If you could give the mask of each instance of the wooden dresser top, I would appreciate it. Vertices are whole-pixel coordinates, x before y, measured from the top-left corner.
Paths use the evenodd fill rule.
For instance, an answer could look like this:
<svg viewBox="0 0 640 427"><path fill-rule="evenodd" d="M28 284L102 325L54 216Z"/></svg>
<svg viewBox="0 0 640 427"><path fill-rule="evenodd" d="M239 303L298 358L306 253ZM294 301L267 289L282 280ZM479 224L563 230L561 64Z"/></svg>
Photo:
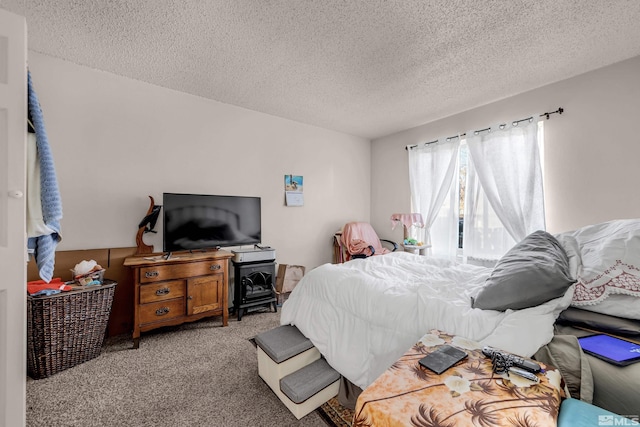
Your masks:
<svg viewBox="0 0 640 427"><path fill-rule="evenodd" d="M126 258L124 262L124 266L131 267L155 265L156 264L174 264L197 261L228 259L234 256L231 252L224 250L216 250L218 251L196 252L180 252L172 253L168 260L165 258L164 254L148 254Z"/></svg>

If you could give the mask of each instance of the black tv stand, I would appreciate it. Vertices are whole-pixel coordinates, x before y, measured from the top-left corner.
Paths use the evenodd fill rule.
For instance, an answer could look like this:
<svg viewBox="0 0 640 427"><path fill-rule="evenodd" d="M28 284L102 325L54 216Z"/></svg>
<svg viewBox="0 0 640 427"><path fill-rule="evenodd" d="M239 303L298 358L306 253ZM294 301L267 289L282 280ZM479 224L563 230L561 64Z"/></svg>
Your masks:
<svg viewBox="0 0 640 427"><path fill-rule="evenodd" d="M166 260L169 260L170 256L171 258L172 252L167 252L164 256L163 254L163 258Z"/></svg>

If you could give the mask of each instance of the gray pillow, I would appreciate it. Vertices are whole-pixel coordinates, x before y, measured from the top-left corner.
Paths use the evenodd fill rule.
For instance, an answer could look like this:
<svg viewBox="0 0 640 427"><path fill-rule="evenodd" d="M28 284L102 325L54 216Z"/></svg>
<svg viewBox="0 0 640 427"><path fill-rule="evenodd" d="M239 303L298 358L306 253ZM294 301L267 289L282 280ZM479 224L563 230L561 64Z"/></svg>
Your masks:
<svg viewBox="0 0 640 427"><path fill-rule="evenodd" d="M508 251L497 263L482 289L472 301L472 308L489 309L503 311L509 309L521 309L536 306L563 295L570 286L575 282L570 273L568 256L565 251L555 237L544 231L540 230L530 234Z"/></svg>

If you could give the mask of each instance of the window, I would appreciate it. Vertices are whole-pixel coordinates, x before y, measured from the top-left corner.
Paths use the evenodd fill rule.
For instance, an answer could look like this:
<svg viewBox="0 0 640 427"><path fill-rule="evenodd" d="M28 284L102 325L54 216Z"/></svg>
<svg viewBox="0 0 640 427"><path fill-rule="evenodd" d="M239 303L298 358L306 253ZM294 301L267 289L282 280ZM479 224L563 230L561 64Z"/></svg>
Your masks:
<svg viewBox="0 0 640 427"><path fill-rule="evenodd" d="M539 122L536 129L534 123L513 126L502 134L496 132L488 137L474 138L477 160L485 162L479 167L474 166L472 154L466 138L456 141L454 175L450 181L436 181L433 177L425 178L438 163L433 153L424 152L416 155L431 156L430 161L423 161L423 170L416 170L415 163L410 162L411 181L430 179L430 186L412 185L412 205L415 212L421 212L426 219L425 203L416 203L426 196L417 196L416 191L433 192L446 191L439 208L433 208L437 213L432 215L431 226L425 240L432 244L432 254L437 256L454 257L463 256L467 259L486 260L497 260L517 241L512 236L523 236L538 229L544 229L544 208L542 188L542 178L544 139L543 122ZM489 189L489 195L485 192L481 180ZM499 212L492 207L492 198ZM501 131L507 126L500 126ZM528 193L532 187L534 192Z"/></svg>

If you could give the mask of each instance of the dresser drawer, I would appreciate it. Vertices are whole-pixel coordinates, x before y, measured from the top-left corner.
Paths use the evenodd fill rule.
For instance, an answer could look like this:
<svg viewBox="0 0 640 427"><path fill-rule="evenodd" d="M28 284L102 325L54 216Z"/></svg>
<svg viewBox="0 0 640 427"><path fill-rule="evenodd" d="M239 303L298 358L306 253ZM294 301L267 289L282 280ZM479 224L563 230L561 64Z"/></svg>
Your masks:
<svg viewBox="0 0 640 427"><path fill-rule="evenodd" d="M179 298L171 300L162 301L146 304L141 304L139 308L140 322L141 325L167 320L185 315L185 298Z"/></svg>
<svg viewBox="0 0 640 427"><path fill-rule="evenodd" d="M149 283L167 280L206 275L213 274L218 272L222 273L225 269L225 264L228 260L212 260L178 264L142 267L139 272L140 276L139 279L140 283Z"/></svg>
<svg viewBox="0 0 640 427"><path fill-rule="evenodd" d="M184 297L185 293L185 280L176 280L174 281L169 281L145 284L140 286L140 303L142 304L166 300L177 298Z"/></svg>

